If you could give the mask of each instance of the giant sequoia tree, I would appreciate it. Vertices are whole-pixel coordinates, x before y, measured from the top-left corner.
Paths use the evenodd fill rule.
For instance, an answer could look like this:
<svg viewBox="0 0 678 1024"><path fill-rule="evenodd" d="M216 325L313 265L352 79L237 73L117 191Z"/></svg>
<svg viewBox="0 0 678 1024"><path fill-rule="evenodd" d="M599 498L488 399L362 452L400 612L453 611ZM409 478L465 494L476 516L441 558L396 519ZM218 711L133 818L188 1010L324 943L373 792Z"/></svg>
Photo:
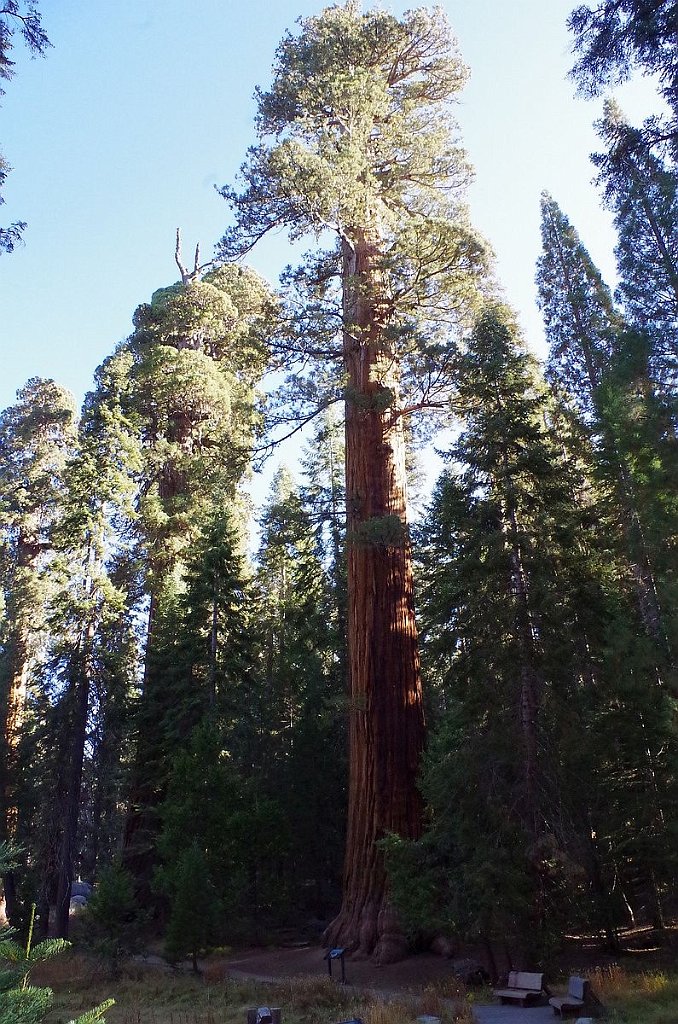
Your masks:
<svg viewBox="0 0 678 1024"><path fill-rule="evenodd" d="M378 10L364 14L355 0L303 21L299 37L287 36L279 47L270 91L258 93L259 144L251 149L243 169L244 191L222 190L235 209L237 223L222 241L222 255L242 255L268 230L283 226L296 238L309 234L329 240L329 249L306 264L296 277L317 297L332 298L329 280L338 279L333 327L325 316L317 331L311 321L314 304L305 306L302 329L292 330L291 348L302 357L342 362L345 405L351 768L343 905L326 938L384 961L404 952L402 934L389 908L383 860L376 842L388 832L415 837L420 829L421 801L414 781L425 739L408 528L403 419L412 409L443 404L449 355L440 336L468 305L483 261L483 246L468 226L458 195L468 173L453 133L450 103L464 83L465 70L454 50L448 27L440 11L409 11L402 20Z"/></svg>
<svg viewBox="0 0 678 1024"><path fill-rule="evenodd" d="M128 343L133 360L129 376L128 402L132 420L136 422L141 450L141 464L136 535L145 563L145 585L149 600L143 688L138 715L138 741L125 843L125 861L140 885L150 884L158 825L157 810L163 798L169 765L176 746L175 726L182 701L200 705L193 674L198 662L182 659L187 674L177 679L180 599L186 588L185 572L191 555L223 516L223 507L236 504L236 487L245 469L256 424L253 393L266 361L265 333L270 305L266 286L254 272L233 266L220 266L203 277L182 274L182 282L154 293L151 303L140 306L134 315L135 330ZM208 704L222 642L215 623L214 649L204 678L203 699ZM218 594L213 592L213 609L217 612Z"/></svg>
<svg viewBox="0 0 678 1024"><path fill-rule="evenodd" d="M53 578L44 572L53 555L55 527L63 513L65 498L65 467L76 441L76 416L72 396L53 381L32 378L18 394L18 402L0 414L0 601L2 608L2 623L0 627L0 840L15 840L22 830L18 812L19 774L18 752L24 728L27 699L33 668L46 639L46 609L55 584ZM18 909L12 876L7 876L4 883L8 917L15 917Z"/></svg>

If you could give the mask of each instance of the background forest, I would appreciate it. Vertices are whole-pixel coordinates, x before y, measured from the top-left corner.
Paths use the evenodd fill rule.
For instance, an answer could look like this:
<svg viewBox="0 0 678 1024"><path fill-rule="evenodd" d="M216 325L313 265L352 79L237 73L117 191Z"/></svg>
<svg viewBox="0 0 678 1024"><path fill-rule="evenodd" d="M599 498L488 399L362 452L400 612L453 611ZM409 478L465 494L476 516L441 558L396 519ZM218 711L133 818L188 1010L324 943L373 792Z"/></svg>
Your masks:
<svg viewBox="0 0 678 1024"><path fill-rule="evenodd" d="M36 903L38 931L67 937L73 880L98 883L88 911L90 931L116 951L143 932L163 932L170 957L284 931L318 937L340 908L346 835L349 725L364 711L346 684L362 626L352 610L346 572L361 552L412 551L427 736L419 778L423 826L378 836L393 900L411 944L441 935L484 941L489 957L500 942L541 963L568 932L593 931L615 950L626 927L648 922L660 931L675 913L677 829L677 652L678 116L676 4L626 1L579 8L570 18L579 90L598 93L637 67L655 74L666 112L633 126L613 100L607 101L594 162L602 201L615 216L618 286L612 293L555 197L541 197L542 250L535 277L549 350L543 365L530 353L493 270L492 250L471 224L464 202L469 169L450 110L466 76L441 10L411 12L400 19L350 1L304 21L279 47L271 88L258 94L257 143L247 154L239 190L222 187L234 215L213 261L186 264L177 234L178 282L156 290L133 314L133 331L100 365L82 407L54 380L32 377L0 417L0 832L18 852L3 878L7 917L21 928ZM357 443L369 415L388 427L412 482L422 471L421 453L436 431L445 467L409 533L404 511L360 521L356 508ZM243 262L260 237L281 226L313 248L273 288ZM34 4L22 29L19 4L0 7L0 76L11 78L10 51L21 37L38 54L48 45ZM263 506L253 511L246 481L283 435L299 438L299 471L278 468ZM350 331L371 339L377 388L360 392L346 340ZM23 233L19 222L0 232L0 247L10 254Z"/></svg>

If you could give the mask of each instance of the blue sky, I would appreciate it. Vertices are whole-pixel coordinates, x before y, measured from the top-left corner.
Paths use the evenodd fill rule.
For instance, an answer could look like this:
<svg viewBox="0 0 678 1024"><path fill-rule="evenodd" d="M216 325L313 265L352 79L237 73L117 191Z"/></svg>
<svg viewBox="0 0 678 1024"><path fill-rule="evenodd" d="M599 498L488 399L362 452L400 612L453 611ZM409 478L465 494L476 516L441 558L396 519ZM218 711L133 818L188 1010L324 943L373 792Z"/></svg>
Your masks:
<svg viewBox="0 0 678 1024"><path fill-rule="evenodd" d="M232 182L253 135L254 87L266 85L277 42L298 17L319 12L325 4L296 0L41 0L44 25L53 45L45 60L32 60L16 45L17 72L0 106L0 149L14 169L6 186L0 221L27 220L26 246L0 258L0 409L12 403L17 389L31 376L53 377L82 399L96 366L130 331L134 308L176 277L173 255L175 228L182 227L187 262L197 240L206 259L228 223L228 208L212 186ZM473 75L457 109L462 135L477 175L469 197L474 222L492 242L508 300L519 310L529 344L543 352L541 325L535 305L534 271L539 249L539 194L547 188L572 219L608 280L613 275L610 217L600 209L588 155L598 144L591 124L601 111L601 103L573 99L573 85L565 77L571 61L566 19L574 0L474 0L443 3ZM277 238L253 254L250 262L272 282L290 256L283 238ZM621 104L632 118L640 118L659 106L650 84L642 82L620 93ZM397 14L413 4L393 3L387 6Z"/></svg>

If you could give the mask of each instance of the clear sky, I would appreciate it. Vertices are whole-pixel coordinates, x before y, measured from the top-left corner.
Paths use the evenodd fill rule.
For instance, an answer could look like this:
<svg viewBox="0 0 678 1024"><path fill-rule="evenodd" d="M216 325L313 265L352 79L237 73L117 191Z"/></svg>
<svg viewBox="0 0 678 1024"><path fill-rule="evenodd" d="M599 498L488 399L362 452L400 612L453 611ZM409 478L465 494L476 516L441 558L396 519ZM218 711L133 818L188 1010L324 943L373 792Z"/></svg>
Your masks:
<svg viewBox="0 0 678 1024"><path fill-rule="evenodd" d="M30 60L18 42L13 55L18 67L0 107L0 149L14 169L7 182L0 223L27 220L26 246L0 259L0 409L12 403L17 389L31 376L53 377L82 399L96 366L131 330L131 314L154 290L177 279L173 256L175 228L182 227L186 262L198 240L205 260L228 223L228 209L212 185L232 182L253 135L254 87L267 84L276 44L298 17L319 12L325 4L300 0L40 0L44 26L53 44L45 60ZM463 137L477 176L469 197L474 221L493 244L508 300L519 310L529 343L539 351L543 342L533 280L539 248L539 194L548 188L573 221L608 280L613 275L610 217L600 210L588 154L598 145L591 125L602 105L575 99L566 74L571 62L566 20L574 0L449 0L443 2L473 75L457 110ZM273 283L289 256L282 238L254 253L250 262ZM655 93L644 83L620 94L622 105L633 120L658 108ZM386 4L398 15L413 3Z"/></svg>

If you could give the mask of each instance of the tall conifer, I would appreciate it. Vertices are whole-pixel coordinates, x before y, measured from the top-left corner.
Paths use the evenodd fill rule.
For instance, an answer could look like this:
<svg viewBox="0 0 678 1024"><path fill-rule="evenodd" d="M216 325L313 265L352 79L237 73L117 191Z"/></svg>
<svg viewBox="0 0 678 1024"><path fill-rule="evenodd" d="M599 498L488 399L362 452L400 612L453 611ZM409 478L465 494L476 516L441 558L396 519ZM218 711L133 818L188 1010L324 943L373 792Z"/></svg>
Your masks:
<svg viewBox="0 0 678 1024"><path fill-rule="evenodd" d="M236 226L222 239L223 254L243 254L268 231L282 225L295 237L325 233L331 248L310 258L293 282L306 285L332 315L321 330L308 331L308 313L293 318L288 356L296 365L343 362L345 385L349 677L351 690L351 772L343 906L325 939L386 961L403 954L405 942L389 906L383 860L375 841L387 830L413 837L421 829L421 800L414 781L423 745L424 728L410 556L403 419L415 409L444 406L449 389L448 329L469 311L484 264L484 246L469 226L459 193L469 174L451 122L450 107L466 77L440 9L410 11L400 20L382 11L364 13L354 0L304 21L298 36L287 35L279 47L270 90L258 93L259 140L243 168L244 191L222 190L236 212ZM322 372L309 394L329 401ZM340 283L339 295L327 288L332 281Z"/></svg>
<svg viewBox="0 0 678 1024"><path fill-rule="evenodd" d="M20 826L17 818L19 751L30 683L44 657L47 637L46 617L50 594L55 583L44 573L54 552L54 530L63 515L66 498L65 468L75 449L77 423L73 397L53 381L34 378L18 394L18 403L3 412L0 418L0 570L2 574L3 618L0 639L0 842L14 839ZM5 898L10 919L15 918L18 908L13 876L5 877Z"/></svg>

